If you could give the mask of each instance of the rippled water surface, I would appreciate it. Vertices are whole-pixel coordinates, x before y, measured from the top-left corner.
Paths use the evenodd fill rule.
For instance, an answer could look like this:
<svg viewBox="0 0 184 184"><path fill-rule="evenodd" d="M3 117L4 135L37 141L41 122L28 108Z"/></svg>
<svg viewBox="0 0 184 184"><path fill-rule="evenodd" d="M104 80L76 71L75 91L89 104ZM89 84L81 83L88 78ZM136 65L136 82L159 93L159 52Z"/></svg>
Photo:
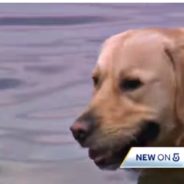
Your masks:
<svg viewBox="0 0 184 184"><path fill-rule="evenodd" d="M105 184L131 184L136 183L136 174L125 171L109 172L101 171L88 159L86 150L80 148L73 139L69 131L69 127L77 116L85 107L91 95L91 81L90 76L97 57L100 46L104 39L114 34L132 28L161 26L166 27L183 26L184 14L184 5L177 4L84 4L0 4L0 184L90 184L94 183Z"/></svg>

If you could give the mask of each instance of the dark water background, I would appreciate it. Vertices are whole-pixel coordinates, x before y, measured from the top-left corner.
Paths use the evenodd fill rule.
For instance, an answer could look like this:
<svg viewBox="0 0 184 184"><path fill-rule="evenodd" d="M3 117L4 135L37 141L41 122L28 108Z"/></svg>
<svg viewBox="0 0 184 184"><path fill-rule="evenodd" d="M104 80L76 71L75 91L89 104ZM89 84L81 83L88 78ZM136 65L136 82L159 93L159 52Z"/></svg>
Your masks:
<svg viewBox="0 0 184 184"><path fill-rule="evenodd" d="M87 157L87 151L80 148L73 139L69 131L69 127L80 112L82 112L90 97L92 88L90 76L97 57L100 46L104 39L114 34L128 29L144 27L182 27L184 23L184 4L0 4L0 184L92 184L96 183L103 184L133 184L136 180L135 174L120 170L116 172L104 172L99 170Z"/></svg>

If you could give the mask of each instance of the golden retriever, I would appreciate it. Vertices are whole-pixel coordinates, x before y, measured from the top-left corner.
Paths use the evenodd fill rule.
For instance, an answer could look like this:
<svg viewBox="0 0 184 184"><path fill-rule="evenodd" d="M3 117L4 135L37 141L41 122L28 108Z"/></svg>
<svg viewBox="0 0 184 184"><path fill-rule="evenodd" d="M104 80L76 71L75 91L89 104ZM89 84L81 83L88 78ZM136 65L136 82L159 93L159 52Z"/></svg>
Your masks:
<svg viewBox="0 0 184 184"><path fill-rule="evenodd" d="M75 138L80 144L83 147L89 148L89 157L94 161L96 165L102 169L117 169L130 148L134 146L184 146L184 65L184 29L180 28L176 29L162 29L152 28L148 29L130 30L113 36L108 39L104 43L95 68L92 75L94 86L94 91L92 99L87 109L76 121L70 128ZM180 176L183 170L157 170L144 170L139 183L184 183L184 176ZM152 176L150 180L148 176Z"/></svg>

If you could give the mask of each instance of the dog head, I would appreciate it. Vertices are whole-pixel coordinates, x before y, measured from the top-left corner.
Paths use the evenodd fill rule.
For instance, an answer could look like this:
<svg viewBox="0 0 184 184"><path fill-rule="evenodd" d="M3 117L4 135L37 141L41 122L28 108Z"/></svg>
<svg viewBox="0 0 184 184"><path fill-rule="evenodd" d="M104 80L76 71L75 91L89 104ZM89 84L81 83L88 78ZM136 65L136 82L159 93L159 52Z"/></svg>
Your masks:
<svg viewBox="0 0 184 184"><path fill-rule="evenodd" d="M181 130L183 129L184 91L184 73L182 73L182 67L184 70L184 57L182 41L184 41L183 30L166 30L150 29L148 30L140 30L130 31L116 35L110 38L105 42L92 75L94 86L94 91L92 99L87 109L76 121L71 128L73 135L82 146L89 148L89 156L101 169L117 169L131 147L136 146L168 146L178 144L181 140Z"/></svg>

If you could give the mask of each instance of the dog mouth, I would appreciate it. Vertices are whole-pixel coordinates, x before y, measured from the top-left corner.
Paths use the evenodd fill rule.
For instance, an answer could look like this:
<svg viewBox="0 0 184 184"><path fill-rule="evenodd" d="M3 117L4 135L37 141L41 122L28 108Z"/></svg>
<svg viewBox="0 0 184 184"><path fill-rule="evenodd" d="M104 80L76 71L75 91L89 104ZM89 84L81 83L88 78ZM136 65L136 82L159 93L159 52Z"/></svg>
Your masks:
<svg viewBox="0 0 184 184"><path fill-rule="evenodd" d="M124 159L131 148L132 147L143 147L147 146L157 138L160 130L159 124L157 122L149 121L150 122L145 122L139 131L134 135L134 139L130 140L127 144L122 144L124 145L117 147L119 148L112 149L114 148L108 149L110 148L89 148L89 156L100 169L114 170L118 168Z"/></svg>

